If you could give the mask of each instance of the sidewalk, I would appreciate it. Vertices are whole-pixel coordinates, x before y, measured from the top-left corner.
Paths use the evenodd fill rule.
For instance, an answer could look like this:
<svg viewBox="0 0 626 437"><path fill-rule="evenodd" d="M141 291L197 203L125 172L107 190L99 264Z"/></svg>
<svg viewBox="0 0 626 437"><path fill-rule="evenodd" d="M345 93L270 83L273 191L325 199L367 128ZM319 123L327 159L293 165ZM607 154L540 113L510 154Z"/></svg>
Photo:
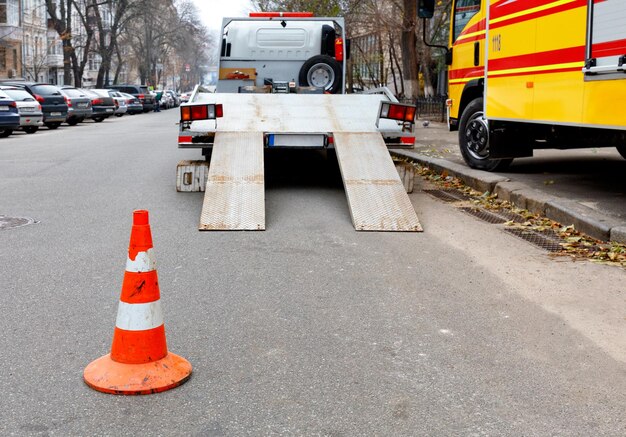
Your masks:
<svg viewBox="0 0 626 437"><path fill-rule="evenodd" d="M430 122L426 127L418 120L416 128L416 143L414 149L392 149L391 154L409 158L435 170L442 171L459 178L476 190L495 192L500 199L511 201L515 206L543 215L564 225L574 224L578 230L600 240L626 243L626 162L614 148L567 150L537 150L533 158L516 159L506 172L492 173L471 169L464 163L458 148L458 132L448 132L446 124Z"/></svg>

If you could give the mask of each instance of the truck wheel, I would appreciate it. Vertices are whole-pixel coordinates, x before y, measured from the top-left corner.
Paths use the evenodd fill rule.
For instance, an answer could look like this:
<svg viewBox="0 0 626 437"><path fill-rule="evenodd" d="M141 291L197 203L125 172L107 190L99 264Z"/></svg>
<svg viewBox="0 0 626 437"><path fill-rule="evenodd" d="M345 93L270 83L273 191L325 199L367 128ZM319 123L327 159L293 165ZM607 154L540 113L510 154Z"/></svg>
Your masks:
<svg viewBox="0 0 626 437"><path fill-rule="evenodd" d="M318 88L323 88L324 90L333 94L340 92L342 80L342 69L340 63L330 56L324 55L317 55L308 59L302 66L299 73L299 82L300 86L310 86Z"/></svg>
<svg viewBox="0 0 626 437"><path fill-rule="evenodd" d="M2 138L7 137L11 135L13 131L12 129L2 129L4 130L0 130L0 137Z"/></svg>
<svg viewBox="0 0 626 437"><path fill-rule="evenodd" d="M459 129L459 144L461 153L465 161L469 167L482 170L489 171L504 170L512 161L512 159L488 159L489 153L489 132L487 124L483 117L483 97L471 101L464 110L460 120Z"/></svg>
<svg viewBox="0 0 626 437"><path fill-rule="evenodd" d="M626 159L626 145L621 145L623 146L616 146L617 150L621 155L623 157Z"/></svg>

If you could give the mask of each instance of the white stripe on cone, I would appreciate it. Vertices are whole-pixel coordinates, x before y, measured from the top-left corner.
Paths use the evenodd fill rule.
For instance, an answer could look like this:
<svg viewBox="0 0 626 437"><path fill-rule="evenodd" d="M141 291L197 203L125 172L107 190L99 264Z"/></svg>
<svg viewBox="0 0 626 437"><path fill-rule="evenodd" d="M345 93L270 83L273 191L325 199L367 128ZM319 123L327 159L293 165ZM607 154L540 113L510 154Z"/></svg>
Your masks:
<svg viewBox="0 0 626 437"><path fill-rule="evenodd" d="M141 331L156 328L164 324L164 320L160 300L154 302L137 304L131 304L121 301L119 302L116 326L121 329L132 331Z"/></svg>
<svg viewBox="0 0 626 437"><path fill-rule="evenodd" d="M145 252L138 252L134 261L127 257L126 271L131 272L147 272L151 271L156 270L156 259L153 252L152 247Z"/></svg>

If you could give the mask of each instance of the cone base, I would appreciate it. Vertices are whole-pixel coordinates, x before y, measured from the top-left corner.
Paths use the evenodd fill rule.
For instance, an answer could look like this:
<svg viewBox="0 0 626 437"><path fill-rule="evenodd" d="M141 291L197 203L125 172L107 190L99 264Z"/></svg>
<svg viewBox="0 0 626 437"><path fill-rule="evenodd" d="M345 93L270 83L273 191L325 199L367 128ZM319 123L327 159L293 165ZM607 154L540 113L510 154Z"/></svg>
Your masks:
<svg viewBox="0 0 626 437"><path fill-rule="evenodd" d="M123 395L141 395L162 392L181 385L191 377L192 365L185 359L170 352L163 359L143 364L126 364L113 361L108 354L90 363L84 370L84 380L87 385L95 390L107 393Z"/></svg>

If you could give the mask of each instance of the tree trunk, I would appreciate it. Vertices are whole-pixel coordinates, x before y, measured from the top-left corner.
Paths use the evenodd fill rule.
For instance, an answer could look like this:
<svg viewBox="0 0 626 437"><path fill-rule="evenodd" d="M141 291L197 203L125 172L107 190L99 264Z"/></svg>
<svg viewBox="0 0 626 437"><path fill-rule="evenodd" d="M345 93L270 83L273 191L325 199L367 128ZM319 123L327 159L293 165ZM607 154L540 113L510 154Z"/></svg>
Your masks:
<svg viewBox="0 0 626 437"><path fill-rule="evenodd" d="M402 27L401 42L402 61L405 81L405 86L406 96L416 98L419 92L416 43L417 43L416 31L417 9L416 0L403 0L404 6L404 10Z"/></svg>

